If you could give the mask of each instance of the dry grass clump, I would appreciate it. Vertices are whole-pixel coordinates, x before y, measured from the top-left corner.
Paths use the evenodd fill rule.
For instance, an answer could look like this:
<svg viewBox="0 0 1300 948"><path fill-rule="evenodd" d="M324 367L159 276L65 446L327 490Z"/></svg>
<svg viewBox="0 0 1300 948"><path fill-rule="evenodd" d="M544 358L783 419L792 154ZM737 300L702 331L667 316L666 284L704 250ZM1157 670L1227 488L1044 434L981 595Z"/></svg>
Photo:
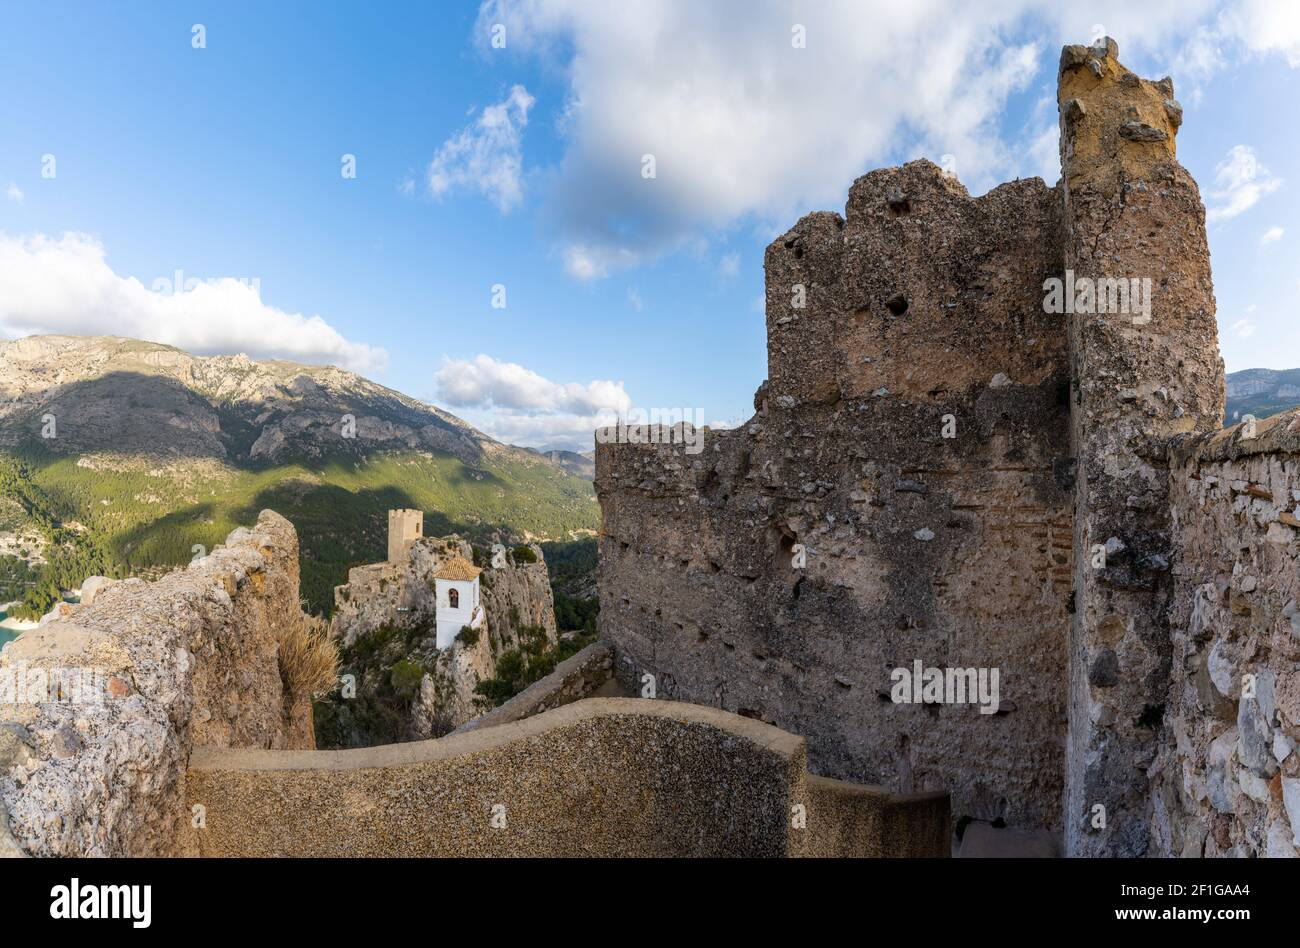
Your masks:
<svg viewBox="0 0 1300 948"><path fill-rule="evenodd" d="M314 699L319 698L333 690L337 684L339 673L339 655L337 646L329 634L328 625L324 619L305 612L301 613L301 621L288 624L279 641L279 663L282 680L287 691L295 697L307 695Z"/></svg>

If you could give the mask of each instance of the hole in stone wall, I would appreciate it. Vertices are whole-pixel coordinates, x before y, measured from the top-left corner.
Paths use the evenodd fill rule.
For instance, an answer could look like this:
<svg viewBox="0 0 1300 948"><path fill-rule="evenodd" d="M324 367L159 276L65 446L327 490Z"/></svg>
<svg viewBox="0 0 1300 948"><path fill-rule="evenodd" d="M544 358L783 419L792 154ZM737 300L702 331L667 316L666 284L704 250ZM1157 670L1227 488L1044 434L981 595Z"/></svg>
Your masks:
<svg viewBox="0 0 1300 948"><path fill-rule="evenodd" d="M1147 705L1137 720L1138 727L1153 728L1158 727L1162 721L1164 712L1164 705Z"/></svg>

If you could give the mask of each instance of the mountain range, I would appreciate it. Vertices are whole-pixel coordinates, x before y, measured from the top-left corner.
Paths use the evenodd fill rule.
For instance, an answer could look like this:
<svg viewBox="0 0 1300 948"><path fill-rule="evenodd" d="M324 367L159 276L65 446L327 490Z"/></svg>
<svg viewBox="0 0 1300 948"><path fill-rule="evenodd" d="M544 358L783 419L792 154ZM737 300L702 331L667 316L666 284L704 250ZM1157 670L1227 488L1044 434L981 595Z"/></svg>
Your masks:
<svg viewBox="0 0 1300 948"><path fill-rule="evenodd" d="M1237 423L1243 414L1251 414L1259 420L1300 404L1300 369L1281 370L1263 369L1248 369L1226 374L1226 411L1225 423L1229 425Z"/></svg>
<svg viewBox="0 0 1300 948"><path fill-rule="evenodd" d="M198 357L170 346L126 338L47 335L0 343L0 554L17 553L31 564L91 561L120 575L151 575L187 561L269 506L289 518L300 532L303 593L313 610L327 610L349 566L384 559L387 509L403 506L424 510L426 536L456 532L475 540L573 539L596 530L600 516L583 455L540 451L500 443L453 415L342 369L232 355Z"/></svg>

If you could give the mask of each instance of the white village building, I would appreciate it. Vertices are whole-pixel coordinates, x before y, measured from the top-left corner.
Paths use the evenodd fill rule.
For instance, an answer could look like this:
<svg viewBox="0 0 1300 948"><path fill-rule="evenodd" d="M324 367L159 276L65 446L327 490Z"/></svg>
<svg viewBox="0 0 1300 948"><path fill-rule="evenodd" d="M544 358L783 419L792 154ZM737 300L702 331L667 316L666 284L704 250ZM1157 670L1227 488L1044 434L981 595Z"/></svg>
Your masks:
<svg viewBox="0 0 1300 948"><path fill-rule="evenodd" d="M480 599L479 569L457 554L442 565L434 574L436 605L436 645L438 649L448 648L464 626L477 629L483 624L484 614Z"/></svg>

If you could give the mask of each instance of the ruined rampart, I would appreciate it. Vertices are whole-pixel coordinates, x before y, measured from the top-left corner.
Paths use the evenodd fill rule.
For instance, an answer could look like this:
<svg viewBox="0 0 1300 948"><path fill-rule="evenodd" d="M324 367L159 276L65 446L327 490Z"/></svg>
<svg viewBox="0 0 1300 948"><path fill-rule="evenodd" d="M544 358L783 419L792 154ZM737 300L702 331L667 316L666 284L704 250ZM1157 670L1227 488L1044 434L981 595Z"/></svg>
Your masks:
<svg viewBox="0 0 1300 948"><path fill-rule="evenodd" d="M1169 674L1170 538L1166 444L1173 435L1218 429L1223 419L1223 369L1217 347L1215 311L1203 209L1196 184L1175 158L1175 136L1183 118L1169 78L1154 82L1137 77L1120 65L1113 40L1102 50L1068 46L1061 56L1059 89L1066 273L1096 281L1115 279L1149 281L1149 306L1123 312L1093 304L1069 315L1071 368L1076 390L1071 412L1072 454L1078 459L1075 504L1074 612L1070 635L1070 689L1065 846L1071 854L1137 856L1148 850L1147 771L1153 761Z"/></svg>
<svg viewBox="0 0 1300 948"><path fill-rule="evenodd" d="M1015 181L973 199L957 181L926 160L871 172L853 184L844 214L811 213L769 246L765 260L769 376L755 395L755 416L737 430L710 433L694 456L680 445L597 443L596 484L603 515L600 549L601 632L616 647L616 671L634 685L650 674L661 695L736 711L806 735L813 772L906 790L948 789L959 826L973 819L1035 832L1072 855L1139 855L1149 850L1148 771L1155 759L1169 679L1172 540L1166 447L1173 436L1214 430L1222 421L1223 387L1202 206L1195 183L1175 159L1174 138L1183 117L1170 80L1144 81L1120 65L1113 40L1065 48L1060 65L1062 181L1051 190L1037 179ZM992 714L950 688L932 702L896 691L899 672L917 665L941 673L998 674L999 699Z"/></svg>
<svg viewBox="0 0 1300 948"><path fill-rule="evenodd" d="M768 248L766 262L770 377L756 397L756 416L738 430L708 434L703 452L691 457L681 446L613 444L598 448L596 484L604 515L600 549L601 629L619 650L618 672L639 688L642 673L655 675L659 695L721 707L805 735L814 772L911 791L946 788L958 815L1059 829L1072 519L1066 326L1043 310L1040 286L1060 268L1059 195L1035 179L1007 184L978 199L928 161L865 175L852 189L845 215L810 214ZM892 703L891 670L927 666L1000 669L1002 699L994 714L973 707Z"/></svg>
<svg viewBox="0 0 1300 948"><path fill-rule="evenodd" d="M1252 425L1243 423L1213 434L1180 439L1171 450L1171 526L1176 554L1171 616L1171 677L1158 758L1152 768L1151 819L1154 851L1174 856L1296 856L1300 843L1300 703L1300 602L1300 534L1296 510L1300 497L1300 412L1290 412Z"/></svg>

